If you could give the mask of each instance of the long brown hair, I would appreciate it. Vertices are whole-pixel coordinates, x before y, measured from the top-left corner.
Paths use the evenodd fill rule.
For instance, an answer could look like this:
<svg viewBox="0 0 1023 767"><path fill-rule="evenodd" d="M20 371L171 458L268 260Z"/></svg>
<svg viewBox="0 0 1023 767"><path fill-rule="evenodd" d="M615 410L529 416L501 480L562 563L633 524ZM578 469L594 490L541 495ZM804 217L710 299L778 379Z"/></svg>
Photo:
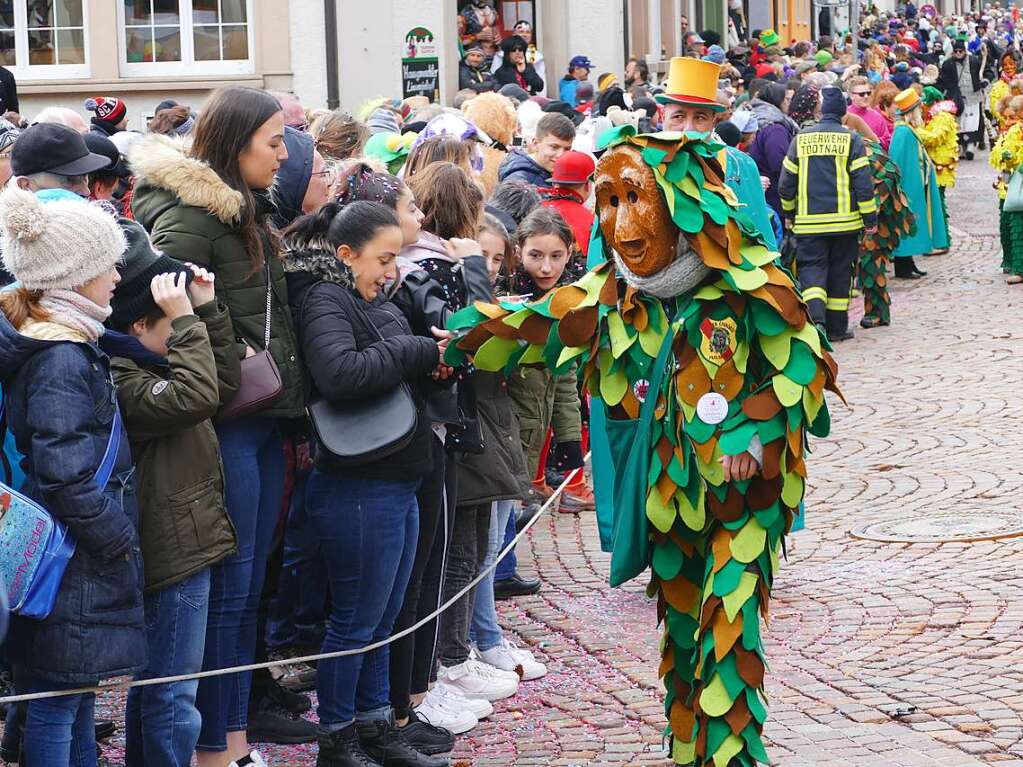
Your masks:
<svg viewBox="0 0 1023 767"><path fill-rule="evenodd" d="M40 290L30 290L23 288L0 292L0 309L14 328L18 329L30 318L36 321L44 321L49 319L50 315L38 303L44 292Z"/></svg>
<svg viewBox="0 0 1023 767"><path fill-rule="evenodd" d="M337 161L345 160L360 155L370 134L365 124L346 113L337 110L315 117L308 131L315 141L315 147L325 159Z"/></svg>
<svg viewBox="0 0 1023 767"><path fill-rule="evenodd" d="M471 170L472 151L470 145L455 137L448 135L438 135L425 140L411 150L407 159L404 171L404 176L407 181L431 165L438 162L445 162L452 163L467 171Z"/></svg>
<svg viewBox="0 0 1023 767"><path fill-rule="evenodd" d="M425 230L443 239L475 237L482 216L484 198L481 188L466 171L451 162L438 162L430 165L406 181L424 215L422 225Z"/></svg>
<svg viewBox="0 0 1023 767"><path fill-rule="evenodd" d="M274 239L267 222L268 216L259 214L254 193L245 182L240 168L239 157L249 145L253 136L263 124L282 109L277 99L264 91L246 87L233 86L216 90L207 102L197 120L192 134L193 139L189 155L208 164L228 186L242 194L243 205L238 224L255 273L263 267L265 256L263 246L264 238Z"/></svg>
<svg viewBox="0 0 1023 767"><path fill-rule="evenodd" d="M185 106L177 106L157 111L148 125L149 132L167 135L175 135L175 129L187 121L190 115L190 109Z"/></svg>

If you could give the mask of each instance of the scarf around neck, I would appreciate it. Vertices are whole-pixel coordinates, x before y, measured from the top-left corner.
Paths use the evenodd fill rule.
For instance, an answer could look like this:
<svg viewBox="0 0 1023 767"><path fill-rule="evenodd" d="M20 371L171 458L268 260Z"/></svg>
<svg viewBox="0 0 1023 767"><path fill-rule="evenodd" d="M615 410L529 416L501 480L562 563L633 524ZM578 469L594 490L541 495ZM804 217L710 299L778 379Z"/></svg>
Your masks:
<svg viewBox="0 0 1023 767"><path fill-rule="evenodd" d="M50 314L50 322L62 325L80 333L93 343L97 342L104 332L104 322L112 313L112 307L103 308L75 291L60 289L46 291L39 301L39 306Z"/></svg>

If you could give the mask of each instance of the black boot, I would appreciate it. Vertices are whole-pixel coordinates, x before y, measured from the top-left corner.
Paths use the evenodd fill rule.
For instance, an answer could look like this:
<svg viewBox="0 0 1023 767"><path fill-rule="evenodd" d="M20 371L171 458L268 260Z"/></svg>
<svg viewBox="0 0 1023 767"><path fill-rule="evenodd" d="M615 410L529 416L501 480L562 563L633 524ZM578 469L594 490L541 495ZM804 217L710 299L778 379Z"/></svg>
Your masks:
<svg viewBox="0 0 1023 767"><path fill-rule="evenodd" d="M318 730L317 735L319 750L315 767L382 767L379 762L375 761L368 756L360 743L355 723L343 729L335 731Z"/></svg>
<svg viewBox="0 0 1023 767"><path fill-rule="evenodd" d="M250 705L248 715L248 738L251 743L297 744L314 742L317 736L317 729L315 724L292 714L283 706L267 695Z"/></svg>
<svg viewBox="0 0 1023 767"><path fill-rule="evenodd" d="M495 599L499 600L511 598L517 596L526 596L535 594L540 591L542 585L540 581L535 579L531 580L525 579L517 574L510 578L501 580L495 580L494 585Z"/></svg>
<svg viewBox="0 0 1023 767"><path fill-rule="evenodd" d="M913 270L912 258L899 257L894 259L894 276L899 279L917 279L919 276Z"/></svg>
<svg viewBox="0 0 1023 767"><path fill-rule="evenodd" d="M359 741L367 754L385 767L448 767L449 761L446 757L430 756L418 752L407 743L393 721L383 719L365 723L356 723Z"/></svg>
<svg viewBox="0 0 1023 767"><path fill-rule="evenodd" d="M908 260L910 269L912 273L919 277L926 276L927 272L920 269L915 263L913 257L909 257Z"/></svg>
<svg viewBox="0 0 1023 767"><path fill-rule="evenodd" d="M271 681L266 688L266 696L283 707L292 715L300 715L310 710L312 706L311 702L308 696L298 692L284 688L276 679Z"/></svg>

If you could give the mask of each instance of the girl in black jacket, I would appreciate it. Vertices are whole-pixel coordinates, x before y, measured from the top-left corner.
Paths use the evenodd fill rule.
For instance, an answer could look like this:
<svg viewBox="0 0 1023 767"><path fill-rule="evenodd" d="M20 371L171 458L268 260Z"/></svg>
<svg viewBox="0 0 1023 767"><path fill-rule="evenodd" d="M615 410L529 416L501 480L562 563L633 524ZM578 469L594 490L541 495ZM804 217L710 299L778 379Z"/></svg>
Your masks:
<svg viewBox="0 0 1023 767"><path fill-rule="evenodd" d="M523 38L514 35L502 41L503 63L494 74L494 79L499 88L504 85L515 84L527 91L531 95L536 95L544 90L545 86L544 80L540 77L532 64L527 63L526 56L528 45Z"/></svg>
<svg viewBox="0 0 1023 767"><path fill-rule="evenodd" d="M286 235L284 261L293 298L300 343L316 395L337 402L358 403L407 383L421 403L420 389L431 374L438 376L447 334L438 330L441 341L414 336L400 311L383 295L386 283L395 278L395 260L404 240L397 216L383 204L360 201L342 207L334 202L295 223ZM388 637L402 603L416 553L419 519L416 491L432 465L429 421L420 418L410 444L393 454L354 467L339 464L322 445L307 488L307 511L323 545L333 604L322 651L358 648ZM318 676L320 767L340 767L355 763L409 764L441 767L447 760L426 757L413 750L396 730L389 697L388 646L367 653L320 663Z"/></svg>

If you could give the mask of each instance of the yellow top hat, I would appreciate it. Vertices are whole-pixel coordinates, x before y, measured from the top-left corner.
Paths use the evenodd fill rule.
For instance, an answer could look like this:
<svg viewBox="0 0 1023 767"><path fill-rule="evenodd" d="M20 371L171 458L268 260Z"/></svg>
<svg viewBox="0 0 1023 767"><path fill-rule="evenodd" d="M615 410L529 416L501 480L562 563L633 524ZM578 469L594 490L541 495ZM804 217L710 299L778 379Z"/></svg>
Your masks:
<svg viewBox="0 0 1023 767"><path fill-rule="evenodd" d="M725 107L716 101L718 82L722 66L716 63L688 57L673 57L670 62L669 75L664 93L655 96L656 101L661 104L678 104L701 107L717 112L723 111Z"/></svg>
<svg viewBox="0 0 1023 767"><path fill-rule="evenodd" d="M900 114L906 114L921 104L921 98L914 88L909 88L902 91L896 95L893 101Z"/></svg>

